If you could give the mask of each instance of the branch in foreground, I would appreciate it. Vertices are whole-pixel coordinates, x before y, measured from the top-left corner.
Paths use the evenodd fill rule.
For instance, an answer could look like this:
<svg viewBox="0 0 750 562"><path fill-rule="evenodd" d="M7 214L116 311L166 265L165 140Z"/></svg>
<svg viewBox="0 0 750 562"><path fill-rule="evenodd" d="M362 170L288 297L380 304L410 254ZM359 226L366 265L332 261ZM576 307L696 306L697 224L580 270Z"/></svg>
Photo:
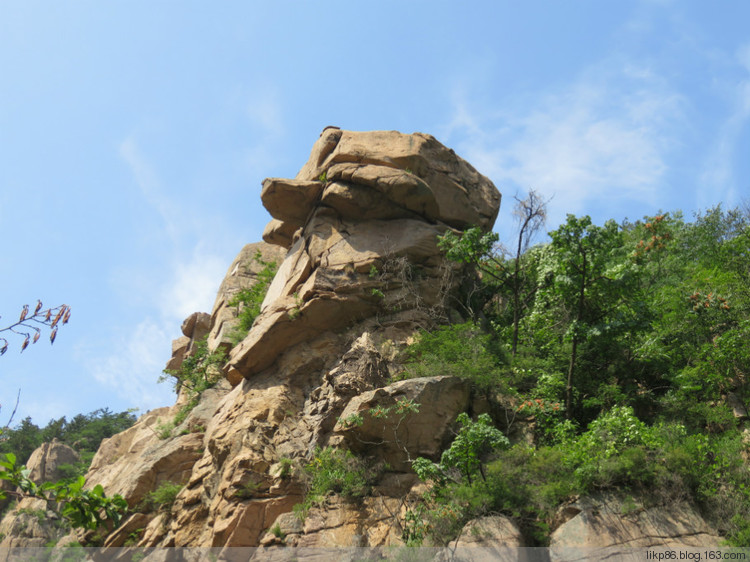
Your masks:
<svg viewBox="0 0 750 562"><path fill-rule="evenodd" d="M41 337L42 327L50 329L50 343L54 343L60 325L67 324L71 313L71 307L64 304L57 307L42 310L43 306L41 301L38 301L33 313L29 315L30 310L28 305L24 305L18 321L4 328L0 328L0 332L9 332L24 338L21 348L22 353L30 343L36 343ZM0 336L0 355L4 354L8 349L9 344L6 338Z"/></svg>

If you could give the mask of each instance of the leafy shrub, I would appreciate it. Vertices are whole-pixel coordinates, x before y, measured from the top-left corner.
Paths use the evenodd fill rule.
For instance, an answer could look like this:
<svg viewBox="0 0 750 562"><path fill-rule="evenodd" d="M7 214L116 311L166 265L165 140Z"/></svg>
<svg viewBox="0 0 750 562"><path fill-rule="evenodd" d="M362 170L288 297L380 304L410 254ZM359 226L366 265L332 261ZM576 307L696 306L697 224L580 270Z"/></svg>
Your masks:
<svg viewBox="0 0 750 562"><path fill-rule="evenodd" d="M278 267L275 261L264 261L261 253L259 250L253 258L256 263L264 267L257 273L255 282L250 288L241 290L229 301L228 305L238 307L238 327L230 334L230 338L235 345L241 341L248 333L255 319L260 313L260 309L266 294L276 274Z"/></svg>
<svg viewBox="0 0 750 562"><path fill-rule="evenodd" d="M175 370L165 370L158 382L163 382L172 376L174 387L177 392L185 388L193 398L205 390L214 386L220 377L220 369L226 359L226 352L220 349L213 352L208 351L207 335L200 340L195 342L195 352L185 358L179 368Z"/></svg>
<svg viewBox="0 0 750 562"><path fill-rule="evenodd" d="M483 468L484 459L487 455L499 449L509 447L509 441L502 432L493 427L491 419L488 414L481 414L476 422L472 422L466 413L461 413L457 418L457 422L461 427L456 437L449 448L443 453L439 464L435 464L421 457L413 462L413 467L418 476L423 480L433 479L440 483L450 480L457 481L461 479L450 478L450 474L454 469L470 486L478 471L484 480L486 478Z"/></svg>
<svg viewBox="0 0 750 562"><path fill-rule="evenodd" d="M316 449L313 458L303 469L308 478L308 491L303 505L306 509L319 502L328 494L337 494L349 499L364 496L370 493L373 474L368 469L365 463L348 450L327 447L323 449Z"/></svg>
<svg viewBox="0 0 750 562"><path fill-rule="evenodd" d="M456 417L461 429L449 448L443 453L438 464L421 457L414 461L413 468L420 479L433 482L434 486L426 498L427 503L406 512L403 540L408 544L420 544L427 534L440 541L453 537L470 515L488 510L492 501L484 491L488 481L484 465L487 456L509 446L508 439L498 430L492 426L491 418L486 414L480 415L475 423L465 412ZM480 481L476 479L477 472L481 477Z"/></svg>
<svg viewBox="0 0 750 562"><path fill-rule="evenodd" d="M173 505L179 492L182 490L183 486L179 484L171 482L163 482L157 489L150 492L146 495L146 505L152 509L162 510L169 512Z"/></svg>
<svg viewBox="0 0 750 562"><path fill-rule="evenodd" d="M8 452L0 462L0 479L8 481L12 486L17 488L17 493L26 497L33 497L60 504L61 514L72 527L93 530L106 525L118 526L128 507L126 501L119 495L106 497L102 485L97 485L88 491L84 489L85 479L82 475L73 482L48 482L38 485L28 478L29 470L24 466L18 464L15 455ZM0 492L0 498L5 498L5 492Z"/></svg>
<svg viewBox="0 0 750 562"><path fill-rule="evenodd" d="M472 322L468 322L439 328L433 332L422 332L415 343L406 349L406 376L409 378L442 375L451 375L471 381L475 387L484 391L501 387L502 377L499 367L504 361L503 351Z"/></svg>
<svg viewBox="0 0 750 562"><path fill-rule="evenodd" d="M195 353L185 358L179 368L175 370L165 370L163 375L159 378L159 382L163 382L171 376L174 380L174 387L177 392L183 389L188 393L188 402L181 407L171 422L157 426L157 433L161 439L166 439L171 435L172 429L183 422L192 409L198 404L202 393L216 384L221 377L221 368L226 360L226 351L219 349L213 352L208 351L207 336L195 343Z"/></svg>
<svg viewBox="0 0 750 562"><path fill-rule="evenodd" d="M614 469L611 458L616 455L621 456L624 451L629 450L629 455L637 455L633 448L655 448L659 443L652 430L635 416L631 407L613 407L609 412L604 413L589 424L589 429L567 448L567 462L575 471L576 476L583 487L588 487L597 484L601 487L606 487L610 484L605 476L607 472L611 473Z"/></svg>

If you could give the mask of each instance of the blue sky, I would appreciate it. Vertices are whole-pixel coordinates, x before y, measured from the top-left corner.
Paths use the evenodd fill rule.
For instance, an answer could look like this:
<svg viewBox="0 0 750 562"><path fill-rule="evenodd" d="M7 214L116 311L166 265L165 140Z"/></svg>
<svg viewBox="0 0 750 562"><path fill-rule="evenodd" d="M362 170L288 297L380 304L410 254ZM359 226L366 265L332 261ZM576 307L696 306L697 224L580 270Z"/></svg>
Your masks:
<svg viewBox="0 0 750 562"><path fill-rule="evenodd" d="M532 187L551 200L548 229L556 227L568 213L590 214L597 223L680 209L687 215L720 203L734 207L750 195L750 7L746 1L514 2L385 1L372 3L318 0L267 2L130 1L126 2L9 0L0 3L0 222L3 235L0 286L0 325L14 321L23 304L72 305L72 317L52 347L43 340L19 355L19 339L0 360L0 422L6 422L19 387L22 393L16 422L29 414L37 424L102 407L151 409L174 402L169 386L156 384L183 318L195 310L209 311L225 270L244 243L258 241L269 217L258 199L263 177L294 177L321 131L328 124L355 130L390 129L431 133L492 179L505 197L496 229L507 240L512 236L512 197Z"/></svg>

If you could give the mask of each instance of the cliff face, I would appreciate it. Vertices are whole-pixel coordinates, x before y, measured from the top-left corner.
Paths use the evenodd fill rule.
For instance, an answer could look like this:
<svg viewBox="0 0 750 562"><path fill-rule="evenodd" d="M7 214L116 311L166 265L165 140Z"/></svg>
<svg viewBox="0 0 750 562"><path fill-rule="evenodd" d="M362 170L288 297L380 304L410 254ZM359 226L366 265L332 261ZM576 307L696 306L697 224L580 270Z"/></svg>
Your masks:
<svg viewBox="0 0 750 562"><path fill-rule="evenodd" d="M469 404L469 388L450 376L388 383L391 353L406 343L420 327L429 327L451 315L450 297L457 283L456 267L445 262L436 246L437 236L449 229L477 225L490 230L499 210L500 194L490 181L429 135L388 132L357 133L328 128L315 143L310 158L295 179L265 179L261 199L273 218L263 234L266 242L246 246L230 267L211 315L195 315L183 325L184 336L175 342L169 368L177 368L206 332L211 349L228 348L237 308L228 304L233 294L254 284L261 262L277 261L279 268L248 336L230 350L220 384L203 393L197 407L164 439L164 427L187 400L182 395L175 406L149 412L133 427L103 443L87 476L87 482L103 484L108 494L120 493L139 511L105 539L105 545L120 546L135 532L140 545L183 546L257 546L280 515L282 523L304 496L303 483L284 466L305 464L317 447L345 444L377 464L390 467L376 487L376 495L356 506L342 503L311 511L303 524L295 523L286 544L315 545L350 544L354 535L362 546L400 543L398 513L415 480L407 459L422 455L436 458L450 439L450 425ZM402 427L350 427L337 420L373 406L389 407L399 399L410 399L422 406ZM170 513L142 508L145 498L166 482L183 484ZM397 445L369 446L392 434Z"/></svg>

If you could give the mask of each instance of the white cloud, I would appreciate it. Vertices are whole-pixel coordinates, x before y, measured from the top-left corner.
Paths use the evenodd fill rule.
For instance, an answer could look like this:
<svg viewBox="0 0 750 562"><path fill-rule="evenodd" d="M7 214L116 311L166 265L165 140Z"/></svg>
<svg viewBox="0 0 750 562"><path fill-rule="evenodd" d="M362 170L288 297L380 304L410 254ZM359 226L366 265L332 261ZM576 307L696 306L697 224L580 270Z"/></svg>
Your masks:
<svg viewBox="0 0 750 562"><path fill-rule="evenodd" d="M623 201L637 201L653 204L656 190L667 171L666 159L670 150L676 143L676 130L684 102L681 96L672 91L646 67L610 61L584 73L575 83L544 95L530 95L521 103L496 113L472 106L470 100L460 94L454 102L454 114L448 133L458 138L461 154L506 191L509 183L523 190L534 188L546 197L555 196L550 210L550 224L562 221L566 212L579 213L595 204L612 207Z"/></svg>
<svg viewBox="0 0 750 562"><path fill-rule="evenodd" d="M99 383L114 390L119 396L144 410L169 405L174 401L173 391L166 385L156 385L156 381L169 356L171 339L161 322L149 317L140 322L129 335L119 338L114 345L115 351L104 357L92 356L90 352L85 354L88 369Z"/></svg>
<svg viewBox="0 0 750 562"><path fill-rule="evenodd" d="M721 125L716 138L711 144L713 148L706 159L701 177L703 188L698 202L700 207L708 207L720 200L730 206L740 203L740 195L735 172L737 159L746 156L737 153L737 147L743 134L748 134L748 123L750 123L750 43L746 43L737 50L735 61L742 69L744 75L743 79L729 83L725 88L732 105L728 115Z"/></svg>
<svg viewBox="0 0 750 562"><path fill-rule="evenodd" d="M174 243L179 237L178 228L179 210L175 204L161 193L160 184L156 173L142 152L133 135L123 140L119 147L119 155L129 167L137 184L148 203L158 212L162 219L167 233Z"/></svg>
<svg viewBox="0 0 750 562"><path fill-rule="evenodd" d="M220 283L229 264L223 259L196 249L188 261L176 263L172 272L172 277L168 285L160 291L161 312L165 320L172 322L180 322L190 314L197 311L211 312L212 306Z"/></svg>
<svg viewBox="0 0 750 562"><path fill-rule="evenodd" d="M150 312L137 325L121 327L119 336L113 337L105 344L97 347L106 351L101 353L91 346L78 350L88 370L99 383L113 390L122 398L143 410L172 404L174 397L167 384L157 385L157 380L171 354L171 340L180 335L179 328L183 320L193 312L201 311L210 312L217 290L228 264L218 256L196 249L187 260L173 262L169 271L158 273L165 280L160 283L154 278L146 308ZM123 335L122 330L131 330Z"/></svg>
<svg viewBox="0 0 750 562"><path fill-rule="evenodd" d="M260 129L263 135L274 139L283 136L285 129L282 116L282 108L279 96L274 87L267 86L262 88L257 89L251 100L248 101L246 107L246 113L251 122L254 127Z"/></svg>

